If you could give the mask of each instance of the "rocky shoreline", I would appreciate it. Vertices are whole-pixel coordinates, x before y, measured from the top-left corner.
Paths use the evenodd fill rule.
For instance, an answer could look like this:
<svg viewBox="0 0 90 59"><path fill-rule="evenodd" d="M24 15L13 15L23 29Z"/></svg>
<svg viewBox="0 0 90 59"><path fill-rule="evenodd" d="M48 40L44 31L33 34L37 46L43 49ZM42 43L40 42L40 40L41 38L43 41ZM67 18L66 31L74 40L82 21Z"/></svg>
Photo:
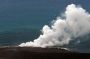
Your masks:
<svg viewBox="0 0 90 59"><path fill-rule="evenodd" d="M77 57L82 58L81 53L70 51L66 49L58 48L47 48L33 47L1 47L0 50L0 59L58 59L62 58L60 59L69 58L74 58L76 59L79 58Z"/></svg>

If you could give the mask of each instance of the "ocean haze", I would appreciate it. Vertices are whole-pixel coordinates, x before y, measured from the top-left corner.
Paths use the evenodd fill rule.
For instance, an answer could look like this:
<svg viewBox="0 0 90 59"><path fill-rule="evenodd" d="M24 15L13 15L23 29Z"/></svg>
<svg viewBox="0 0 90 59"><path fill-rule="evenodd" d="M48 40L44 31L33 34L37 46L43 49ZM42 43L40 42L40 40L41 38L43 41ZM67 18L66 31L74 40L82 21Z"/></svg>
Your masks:
<svg viewBox="0 0 90 59"><path fill-rule="evenodd" d="M63 11L67 5L71 3L80 4L86 9L90 11L89 6L87 6L88 2L87 4L85 3L89 1L87 0L83 1L79 1L75 0L77 1L67 0L62 1L64 0L37 0L39 1L35 0L0 0L0 28L1 26L0 30L6 31L7 29L10 30L13 28L20 28L25 27L29 28L27 27L31 28L29 27L33 28L32 27L41 29L43 26L43 25L48 24L59 15L60 15L61 11L62 13Z"/></svg>
<svg viewBox="0 0 90 59"><path fill-rule="evenodd" d="M25 37L22 40L22 42L35 39L35 37L39 36L39 35L37 35L37 34L40 34L40 30L43 27L43 25L45 25L45 24L49 24L51 20L52 21L54 18L56 18L57 15L59 15L59 12L60 12L60 8L59 8L59 5L57 3L58 3L58 1L56 1L56 3L53 2L54 0L53 1L50 0L50 1L40 0L40 1L37 1L37 0L0 0L0 42L2 43L0 45L13 45L13 43L16 43L17 41L19 41L19 44L21 42L21 39L20 38L22 38L23 36L26 36L26 37ZM23 35L22 34L17 34L15 33L16 32L18 33L19 31L23 33ZM36 32L39 32L39 33L36 34L36 36L35 36L35 34L32 33L36 33ZM28 34L26 34L28 30ZM27 36L28 36L28 39L27 39ZM12 44L10 42L13 42ZM33 36L31 36L33 34ZM21 35L20 37L19 35ZM34 29L32 30L32 29ZM29 31L31 31L29 32ZM11 33L13 33L11 34ZM16 36L16 35L18 35ZM32 38L32 37L34 37ZM23 32L24 31L24 32ZM14 36L14 37L13 37ZM17 36L18 36L18 37ZM12 39L12 40L11 40Z"/></svg>
<svg viewBox="0 0 90 59"><path fill-rule="evenodd" d="M20 44L22 42L32 40L36 38L38 35L39 37L40 31L40 30L44 24L47 24L58 15L59 9L55 6L51 6L54 4L52 3L46 3L49 1L43 1L45 0L38 2L40 1L32 0L0 0L0 41L1 45L0 43L1 46L5 45L3 46L8 45L13 45Z"/></svg>
<svg viewBox="0 0 90 59"><path fill-rule="evenodd" d="M1 17L0 21L1 20L0 24L1 24L2 27L3 25L2 29L5 29L6 27L6 30L8 26L8 30L10 27L10 29L16 27L28 27L26 26L31 27L36 27L34 28L38 27L38 29L41 25L42 26L47 23L52 19L54 18L52 17L57 16L54 14L58 11L55 10L55 7L47 6L46 5L44 2L41 2L41 3L37 1L29 0L31 1L27 0L23 1L25 0L21 1L22 0L7 0L9 1L6 0L2 2L4 3L1 5L1 14L0 12L1 16L0 19ZM40 26L37 26L38 25Z"/></svg>

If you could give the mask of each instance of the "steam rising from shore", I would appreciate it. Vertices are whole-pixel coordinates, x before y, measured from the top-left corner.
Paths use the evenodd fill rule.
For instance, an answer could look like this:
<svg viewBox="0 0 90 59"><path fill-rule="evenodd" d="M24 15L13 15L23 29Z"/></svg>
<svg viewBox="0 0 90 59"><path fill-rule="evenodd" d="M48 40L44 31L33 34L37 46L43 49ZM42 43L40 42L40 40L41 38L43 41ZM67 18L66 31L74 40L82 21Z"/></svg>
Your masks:
<svg viewBox="0 0 90 59"><path fill-rule="evenodd" d="M86 10L79 6L76 6L75 4L71 4L66 7L66 12L65 10L64 17L65 15L64 19L61 17L60 16L58 17L57 18L54 22L50 27L47 25L45 25L42 29L42 33L38 38L33 41L28 42L24 43L22 43L18 46L24 47L22 46L27 46L40 47L55 46L61 46L69 44L70 41L75 39L71 39L73 38L71 37L76 38L80 36L86 35L86 34L90 33L90 15L87 11L86 13Z"/></svg>

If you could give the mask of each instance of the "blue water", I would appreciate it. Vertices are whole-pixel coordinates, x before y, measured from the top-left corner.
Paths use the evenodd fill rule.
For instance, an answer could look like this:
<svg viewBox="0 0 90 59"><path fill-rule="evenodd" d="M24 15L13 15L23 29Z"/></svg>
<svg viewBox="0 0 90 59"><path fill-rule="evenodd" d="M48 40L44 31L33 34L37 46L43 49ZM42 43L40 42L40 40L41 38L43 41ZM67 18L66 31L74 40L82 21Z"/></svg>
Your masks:
<svg viewBox="0 0 90 59"><path fill-rule="evenodd" d="M60 10L63 10L64 7L60 6L62 7L58 6L61 5L57 2L59 1L55 1L54 3L54 0L53 1L51 0L47 1L43 0L36 1L38 0L0 0L0 45L7 45L20 44L21 42L25 42L29 40L29 41L34 39L38 37L40 33L41 28L46 24L48 24L60 14Z"/></svg>
<svg viewBox="0 0 90 59"><path fill-rule="evenodd" d="M88 6L90 2L89 0L81 1L83 0L74 0L76 1L70 0L0 0L0 46L8 46L17 45L23 42L31 41L38 37L40 33L41 28L46 24L50 25L50 22L58 16L61 15L59 14L65 11L65 7L69 4L73 3L82 5L89 13L90 9L90 6ZM89 45L90 42L88 42L87 45L83 45L79 47L82 49L87 49L89 51L90 51L88 47L90 47L90 43ZM82 52L82 51L86 51L84 50L79 50ZM75 50L78 50L78 49L75 48ZM84 48L81 47L85 46L84 47Z"/></svg>

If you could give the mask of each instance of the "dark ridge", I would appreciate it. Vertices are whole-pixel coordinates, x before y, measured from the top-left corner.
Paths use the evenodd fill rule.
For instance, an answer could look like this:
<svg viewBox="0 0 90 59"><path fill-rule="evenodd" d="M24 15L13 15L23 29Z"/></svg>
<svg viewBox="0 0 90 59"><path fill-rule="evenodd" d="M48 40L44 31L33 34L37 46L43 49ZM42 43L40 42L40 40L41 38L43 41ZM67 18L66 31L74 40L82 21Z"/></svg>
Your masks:
<svg viewBox="0 0 90 59"><path fill-rule="evenodd" d="M57 48L47 48L33 47L1 47L0 50L0 59L61 59L68 58L66 59L71 58L75 59L74 58L76 59L79 58L82 58L82 54L77 52L70 51L65 49ZM86 56L88 56L87 54ZM84 54L84 56L85 56L85 55Z"/></svg>

